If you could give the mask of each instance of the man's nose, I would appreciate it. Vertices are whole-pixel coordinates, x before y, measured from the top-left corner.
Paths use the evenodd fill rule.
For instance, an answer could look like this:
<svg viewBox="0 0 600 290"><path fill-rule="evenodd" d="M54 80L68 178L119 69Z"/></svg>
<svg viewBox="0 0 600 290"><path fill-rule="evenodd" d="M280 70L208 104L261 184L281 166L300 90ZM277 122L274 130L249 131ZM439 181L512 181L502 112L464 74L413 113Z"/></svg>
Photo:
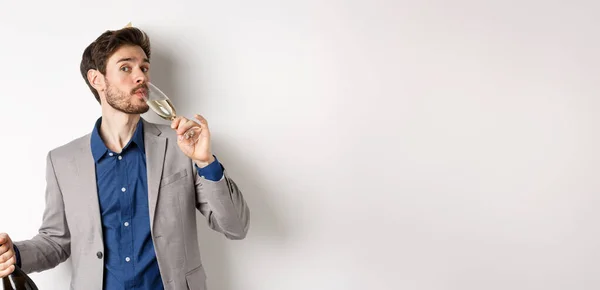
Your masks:
<svg viewBox="0 0 600 290"><path fill-rule="evenodd" d="M136 69L135 82L137 84L145 83L148 81L148 77L147 76L140 68Z"/></svg>

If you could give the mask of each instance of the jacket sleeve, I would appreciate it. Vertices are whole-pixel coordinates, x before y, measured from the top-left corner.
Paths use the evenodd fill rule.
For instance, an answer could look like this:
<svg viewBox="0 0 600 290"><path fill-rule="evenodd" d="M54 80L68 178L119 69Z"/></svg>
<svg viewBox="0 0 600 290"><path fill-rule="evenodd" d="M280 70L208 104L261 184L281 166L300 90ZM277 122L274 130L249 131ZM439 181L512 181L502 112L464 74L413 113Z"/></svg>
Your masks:
<svg viewBox="0 0 600 290"><path fill-rule="evenodd" d="M27 273L38 272L53 268L67 259L70 255L70 233L67 225L62 194L56 177L51 156L51 152L47 154L46 177L45 208L42 222L37 235L30 240L20 241L13 242L19 252L19 258L22 270Z"/></svg>
<svg viewBox="0 0 600 290"><path fill-rule="evenodd" d="M250 213L247 203L244 198L240 189L224 168L222 168L222 175L220 179L216 180L212 180L203 176L197 171L200 169L195 166L194 174L196 190L196 206L201 213L206 217L210 228L225 235L228 239L237 240L245 238L249 229ZM218 163L220 161L214 160Z"/></svg>

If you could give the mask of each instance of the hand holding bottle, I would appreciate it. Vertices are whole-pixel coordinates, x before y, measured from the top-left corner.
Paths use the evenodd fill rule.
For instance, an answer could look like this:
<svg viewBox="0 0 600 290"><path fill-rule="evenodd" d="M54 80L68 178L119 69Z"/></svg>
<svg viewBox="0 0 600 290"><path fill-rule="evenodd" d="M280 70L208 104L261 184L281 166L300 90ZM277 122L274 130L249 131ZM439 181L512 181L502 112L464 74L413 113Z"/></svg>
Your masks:
<svg viewBox="0 0 600 290"><path fill-rule="evenodd" d="M14 250L12 241L9 236L5 233L0 233L0 278L3 278L9 275L15 270L16 258Z"/></svg>

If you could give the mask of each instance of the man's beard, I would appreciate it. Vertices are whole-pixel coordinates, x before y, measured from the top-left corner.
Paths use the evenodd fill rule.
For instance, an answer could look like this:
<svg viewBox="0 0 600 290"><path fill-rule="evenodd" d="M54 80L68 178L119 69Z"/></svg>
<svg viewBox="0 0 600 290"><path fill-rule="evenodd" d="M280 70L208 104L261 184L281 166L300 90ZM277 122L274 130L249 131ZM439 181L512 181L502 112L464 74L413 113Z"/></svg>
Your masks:
<svg viewBox="0 0 600 290"><path fill-rule="evenodd" d="M128 94L127 94L112 86L107 82L106 100L109 105L115 109L124 113L131 114L141 114L145 113L149 110L149 106L144 102L137 106L132 103L131 97L137 89L143 88L147 91L147 85L140 85L135 88Z"/></svg>

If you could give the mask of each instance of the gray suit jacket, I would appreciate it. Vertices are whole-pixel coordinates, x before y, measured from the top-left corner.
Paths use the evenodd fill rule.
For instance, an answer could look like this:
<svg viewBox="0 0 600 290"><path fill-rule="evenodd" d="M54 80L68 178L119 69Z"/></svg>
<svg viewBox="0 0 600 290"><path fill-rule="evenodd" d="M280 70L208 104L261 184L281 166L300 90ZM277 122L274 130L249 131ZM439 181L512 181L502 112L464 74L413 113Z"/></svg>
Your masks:
<svg viewBox="0 0 600 290"><path fill-rule="evenodd" d="M162 278L166 289L206 289L205 272L202 265L197 236L196 208L206 217L209 227L224 234L228 239L244 239L249 227L249 209L238 187L224 169L224 177L216 182L205 179L198 175L192 161L182 153L177 144L175 131L168 126L153 124L143 120L148 180L148 195L151 233ZM30 240L14 242L19 249L23 271L30 273L51 269L71 256L73 267L71 289L103 289L103 255L104 245L95 174L95 164L91 153L90 142L91 133L50 151L47 156L46 183L46 205L39 233Z"/></svg>

